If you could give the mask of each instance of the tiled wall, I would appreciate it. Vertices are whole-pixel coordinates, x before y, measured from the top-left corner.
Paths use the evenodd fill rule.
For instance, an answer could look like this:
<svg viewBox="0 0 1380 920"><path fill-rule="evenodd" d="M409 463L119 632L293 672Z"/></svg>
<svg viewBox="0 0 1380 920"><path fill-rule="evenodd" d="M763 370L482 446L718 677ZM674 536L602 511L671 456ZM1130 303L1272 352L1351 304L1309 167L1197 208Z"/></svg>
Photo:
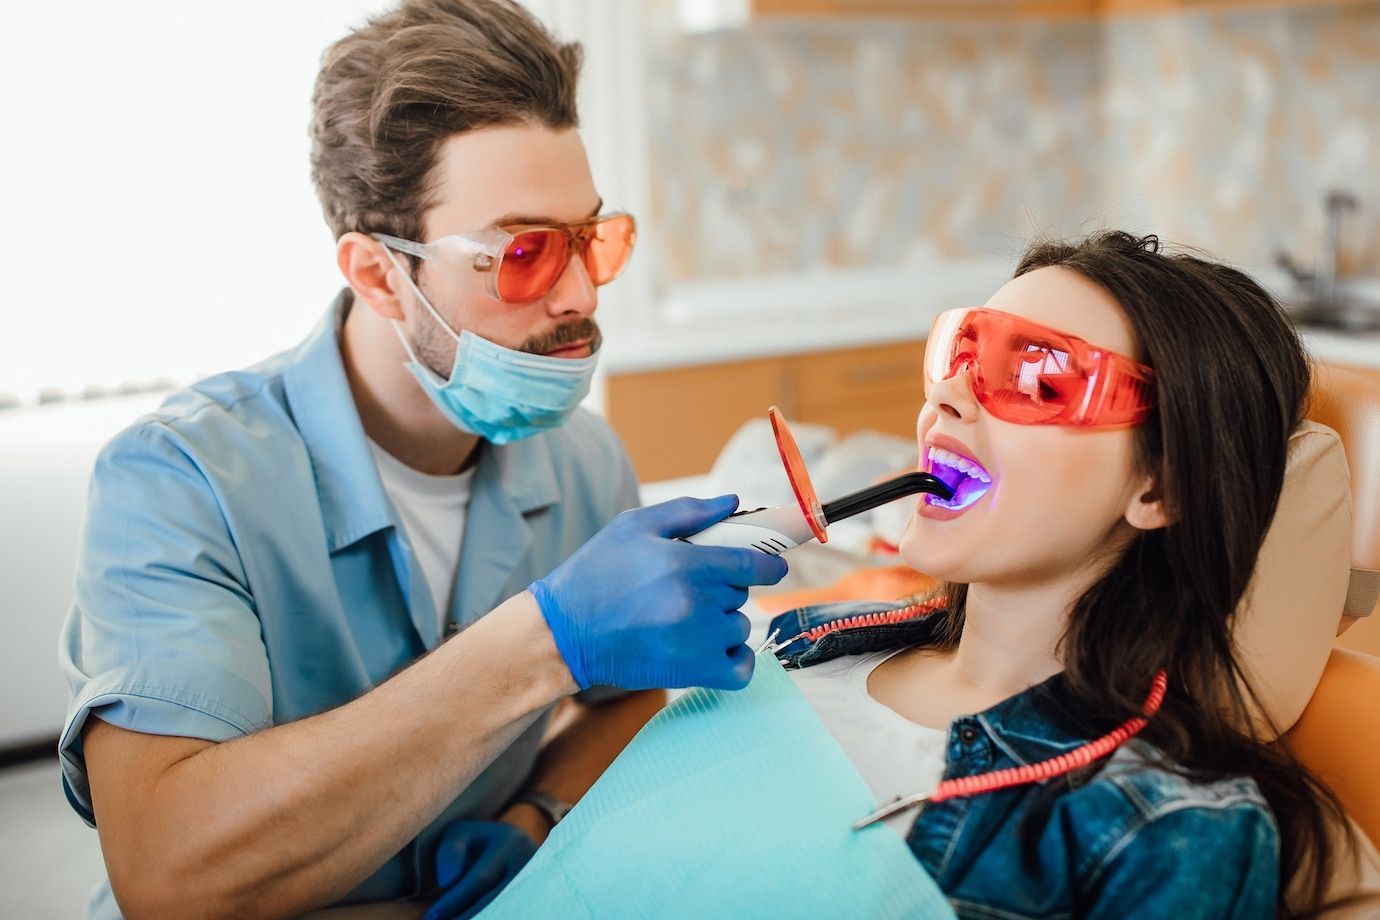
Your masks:
<svg viewBox="0 0 1380 920"><path fill-rule="evenodd" d="M1187 242L1247 265L1267 265L1281 248L1310 264L1321 238L1323 193L1336 186L1355 192L1363 208L1346 226L1345 269L1380 275L1380 3L1346 7L1313 7L1073 21L757 23L744 29L694 36L661 29L650 62L652 215L659 229L659 273L669 280L787 272L813 266L897 265L926 259L1014 255L1030 236L1120 226Z"/></svg>

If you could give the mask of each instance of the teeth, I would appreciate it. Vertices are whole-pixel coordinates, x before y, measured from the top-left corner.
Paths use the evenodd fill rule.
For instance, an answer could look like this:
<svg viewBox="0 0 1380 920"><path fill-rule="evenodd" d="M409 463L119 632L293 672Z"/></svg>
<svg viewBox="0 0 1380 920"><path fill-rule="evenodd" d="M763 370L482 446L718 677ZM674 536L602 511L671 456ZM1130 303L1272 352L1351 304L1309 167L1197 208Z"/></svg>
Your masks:
<svg viewBox="0 0 1380 920"><path fill-rule="evenodd" d="M990 476L980 467L974 463L950 451L936 447L931 447L928 452L929 460L958 469L969 476L985 483L991 483Z"/></svg>

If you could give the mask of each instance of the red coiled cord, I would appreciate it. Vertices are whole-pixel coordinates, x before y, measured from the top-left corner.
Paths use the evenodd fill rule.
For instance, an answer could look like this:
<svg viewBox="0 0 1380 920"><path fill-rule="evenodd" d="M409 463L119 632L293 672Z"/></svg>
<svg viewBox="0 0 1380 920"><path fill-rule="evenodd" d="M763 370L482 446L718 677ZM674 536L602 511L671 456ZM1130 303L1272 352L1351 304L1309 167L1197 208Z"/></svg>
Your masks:
<svg viewBox="0 0 1380 920"><path fill-rule="evenodd" d="M790 640L792 642L802 639L813 642L832 632L845 629L873 626L888 625L928 615L945 606L948 601L944 597L929 601L915 604L894 610L863 614L832 621L813 628L802 633Z"/></svg>
<svg viewBox="0 0 1380 920"><path fill-rule="evenodd" d="M1161 669L1154 677L1151 689L1142 708L1143 715L1130 719L1109 733L1072 751L1041 762L977 775L941 781L929 798L929 802L939 802L949 798L975 795L1013 786L1046 780L1085 766L1109 754L1141 731L1161 706L1167 687L1167 673Z"/></svg>

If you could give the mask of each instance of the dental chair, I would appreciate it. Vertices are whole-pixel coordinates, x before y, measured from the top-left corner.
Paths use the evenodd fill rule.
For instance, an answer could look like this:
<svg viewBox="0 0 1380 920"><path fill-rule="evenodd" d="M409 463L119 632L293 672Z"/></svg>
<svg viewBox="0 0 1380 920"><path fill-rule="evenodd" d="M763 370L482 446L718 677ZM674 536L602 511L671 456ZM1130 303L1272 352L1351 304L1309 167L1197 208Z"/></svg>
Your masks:
<svg viewBox="0 0 1380 920"><path fill-rule="evenodd" d="M1380 593L1380 386L1355 373L1319 364L1306 420L1290 438L1287 470L1279 506L1259 556L1255 577L1239 609L1235 635L1241 658L1268 714L1269 735L1279 734L1302 761L1337 794L1346 812L1372 843L1380 845L1380 695L1380 614L1370 616ZM925 589L932 581L902 565L855 571L831 587L762 597L761 606L769 615L804 604L834 600L900 598ZM1355 626L1352 639L1341 637Z"/></svg>

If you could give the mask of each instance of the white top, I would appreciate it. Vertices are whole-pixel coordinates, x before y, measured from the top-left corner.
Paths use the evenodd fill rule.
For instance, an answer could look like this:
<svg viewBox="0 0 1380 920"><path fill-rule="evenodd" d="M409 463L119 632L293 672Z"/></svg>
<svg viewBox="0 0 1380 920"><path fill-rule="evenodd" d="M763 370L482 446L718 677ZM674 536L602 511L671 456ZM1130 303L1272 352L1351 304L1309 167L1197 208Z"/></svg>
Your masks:
<svg viewBox="0 0 1380 920"><path fill-rule="evenodd" d="M385 493L398 513L409 544L415 554L436 607L439 635L444 639L456 571L460 555L475 468L451 475L432 475L413 469L394 457L370 439L368 443L376 464Z"/></svg>
<svg viewBox="0 0 1380 920"><path fill-rule="evenodd" d="M873 669L903 649L894 649L863 655L843 656L823 663L788 672L798 688L872 790L879 807L899 797L930 791L940 782L944 771L948 731L914 723L868 695L867 680ZM918 815L914 808L886 818L881 822L905 838Z"/></svg>

